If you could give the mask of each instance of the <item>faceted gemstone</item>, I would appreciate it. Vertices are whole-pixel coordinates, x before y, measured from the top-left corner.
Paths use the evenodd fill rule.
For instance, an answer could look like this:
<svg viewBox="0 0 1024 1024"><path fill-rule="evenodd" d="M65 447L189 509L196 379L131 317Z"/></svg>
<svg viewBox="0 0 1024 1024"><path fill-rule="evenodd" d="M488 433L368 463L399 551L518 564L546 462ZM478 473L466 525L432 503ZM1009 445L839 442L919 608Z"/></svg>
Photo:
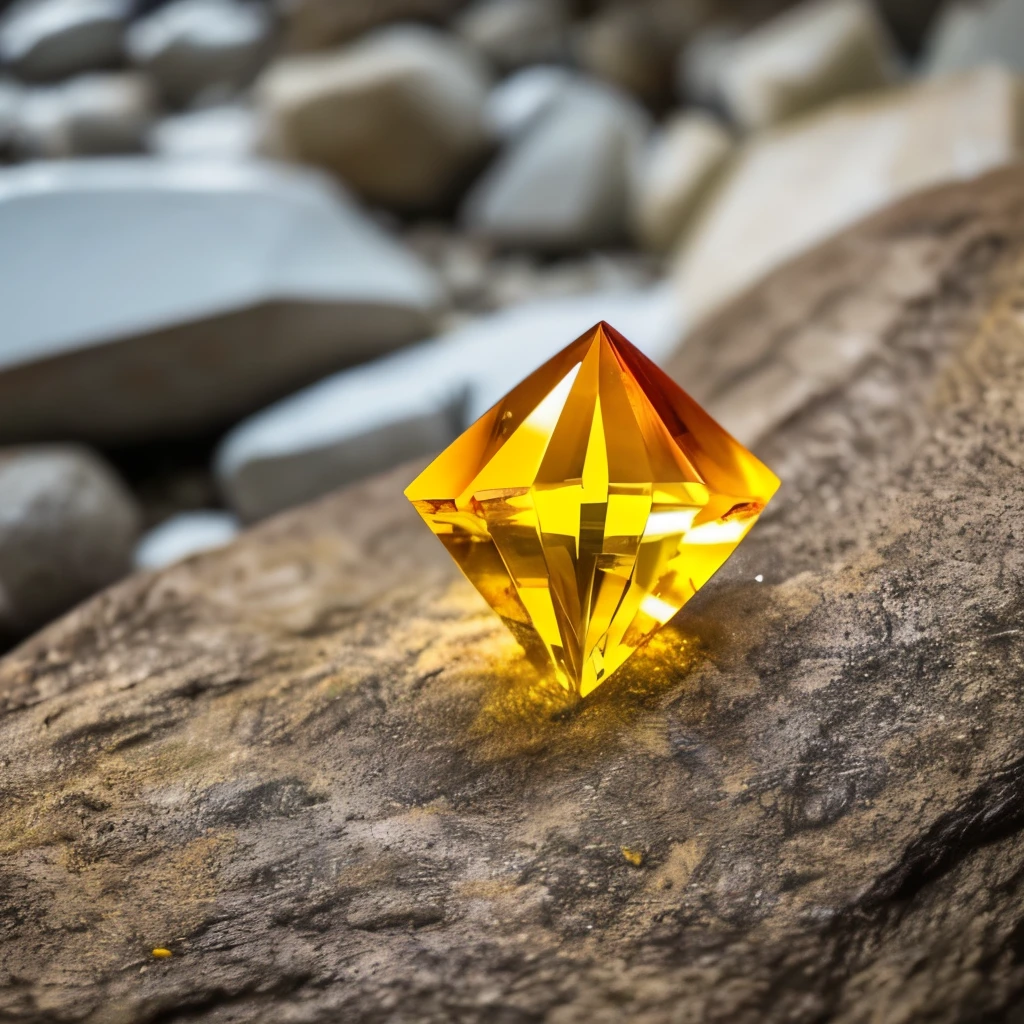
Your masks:
<svg viewBox="0 0 1024 1024"><path fill-rule="evenodd" d="M532 658L551 662L562 685L584 697L604 681L708 581L746 535L779 485L778 478L717 424L702 408L611 326L602 321L529 376L466 431L406 488L406 495L461 568Z"/></svg>

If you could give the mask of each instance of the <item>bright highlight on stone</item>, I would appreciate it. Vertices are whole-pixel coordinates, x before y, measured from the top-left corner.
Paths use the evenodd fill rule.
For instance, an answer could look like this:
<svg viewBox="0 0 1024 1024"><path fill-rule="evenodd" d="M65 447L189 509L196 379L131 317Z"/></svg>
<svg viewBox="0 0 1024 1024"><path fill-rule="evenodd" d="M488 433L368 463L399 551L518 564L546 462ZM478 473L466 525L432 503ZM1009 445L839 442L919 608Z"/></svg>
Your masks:
<svg viewBox="0 0 1024 1024"><path fill-rule="evenodd" d="M702 408L611 326L602 321L529 376L458 438L405 491L407 498L534 661L551 661L563 687L584 697L605 681L720 568L754 523L779 485L778 478L717 424Z"/></svg>

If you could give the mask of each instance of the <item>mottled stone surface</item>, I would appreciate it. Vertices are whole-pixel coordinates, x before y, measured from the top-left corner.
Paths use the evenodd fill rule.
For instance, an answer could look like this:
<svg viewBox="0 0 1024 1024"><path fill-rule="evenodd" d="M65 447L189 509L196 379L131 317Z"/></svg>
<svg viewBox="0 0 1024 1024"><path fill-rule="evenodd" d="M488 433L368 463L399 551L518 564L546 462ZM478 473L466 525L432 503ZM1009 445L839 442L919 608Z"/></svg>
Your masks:
<svg viewBox="0 0 1024 1024"><path fill-rule="evenodd" d="M272 521L225 550L109 591L0 661L0 1017L12 1021L227 1022L781 1022L1004 1021L1023 1010L1024 842L1024 566L1021 438L1024 428L1024 181L1016 170L912 199L779 272L703 329L669 368L780 472L785 486L738 556L645 652L577 709L528 672L511 641L400 496L412 467Z"/></svg>

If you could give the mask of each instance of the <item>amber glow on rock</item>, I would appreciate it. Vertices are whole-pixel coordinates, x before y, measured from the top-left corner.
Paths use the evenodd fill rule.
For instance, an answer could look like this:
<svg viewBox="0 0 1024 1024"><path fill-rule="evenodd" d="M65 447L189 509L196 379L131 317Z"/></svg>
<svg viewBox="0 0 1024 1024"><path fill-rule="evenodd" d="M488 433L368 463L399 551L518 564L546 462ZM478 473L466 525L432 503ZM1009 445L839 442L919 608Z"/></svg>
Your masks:
<svg viewBox="0 0 1024 1024"><path fill-rule="evenodd" d="M604 681L711 578L746 535L778 487L778 478L716 423L702 408L611 326L602 321L520 383L443 452L404 492L432 531L533 659L551 662L563 687L584 697Z"/></svg>

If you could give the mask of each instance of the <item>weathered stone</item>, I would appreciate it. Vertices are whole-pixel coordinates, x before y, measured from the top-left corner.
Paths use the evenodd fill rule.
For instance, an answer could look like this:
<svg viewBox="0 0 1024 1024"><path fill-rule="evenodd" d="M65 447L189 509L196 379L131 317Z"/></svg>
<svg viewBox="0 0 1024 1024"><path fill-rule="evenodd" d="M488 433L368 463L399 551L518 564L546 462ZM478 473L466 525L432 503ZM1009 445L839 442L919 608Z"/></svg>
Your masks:
<svg viewBox="0 0 1024 1024"><path fill-rule="evenodd" d="M945 7L929 40L923 61L926 71L932 74L943 74L995 63L1019 71L1024 71L1024 6L1016 0L990 0L986 3L950 3Z"/></svg>
<svg viewBox="0 0 1024 1024"><path fill-rule="evenodd" d="M134 553L134 563L137 568L144 569L162 568L198 553L222 547L231 542L238 534L238 521L229 513L212 510L202 510L181 513L152 528L139 540Z"/></svg>
<svg viewBox="0 0 1024 1024"><path fill-rule="evenodd" d="M130 9L130 0L20 0L8 9L0 20L0 63L9 67L22 78L35 81L63 78L82 72L105 68L117 62L122 54L122 40Z"/></svg>
<svg viewBox="0 0 1024 1024"><path fill-rule="evenodd" d="M640 107L625 95L596 83L578 82L566 87L547 110L478 181L464 202L462 217L469 231L502 245L542 250L569 250L620 241L627 231L632 177L651 124Z"/></svg>
<svg viewBox="0 0 1024 1024"><path fill-rule="evenodd" d="M131 60L154 78L165 98L172 104L183 105L203 95L221 98L232 94L253 79L268 56L271 42L271 24L267 11L259 3L247 3L240 0L175 0L134 23L127 34L126 45Z"/></svg>
<svg viewBox="0 0 1024 1024"><path fill-rule="evenodd" d="M464 5L467 0L277 0L277 5L287 29L287 43L292 50L317 50L354 39L373 29L390 22L415 20L441 23L446 21Z"/></svg>
<svg viewBox="0 0 1024 1024"><path fill-rule="evenodd" d="M15 148L20 156L50 158L141 152L155 113L155 98L150 82L139 74L116 72L95 72L79 76L62 84L23 90L17 112Z"/></svg>
<svg viewBox="0 0 1024 1024"><path fill-rule="evenodd" d="M579 27L573 44L578 62L585 70L655 106L662 106L671 96L675 52L672 39L659 30L659 26L650 13L641 7L608 7Z"/></svg>
<svg viewBox="0 0 1024 1024"><path fill-rule="evenodd" d="M713 410L748 433L785 483L739 554L619 677L577 708L525 667L516 647L400 495L412 467L267 524L228 549L110 591L1 662L0 1012L17 1020L416 1022L792 1024L1015 1020L1020 1003L1024 661L1020 461L1024 387L1024 183L1014 171L913 199L787 268L693 339L671 370ZM639 868L621 849L643 852Z"/></svg>
<svg viewBox="0 0 1024 1024"><path fill-rule="evenodd" d="M565 58L567 51L568 18L564 3L560 0L477 0L456 21L455 28L459 35L504 72L528 65L559 61Z"/></svg>
<svg viewBox="0 0 1024 1024"><path fill-rule="evenodd" d="M679 333L671 297L662 291L628 292L603 291L583 296L535 302L474 321L442 338L323 381L248 419L228 434L217 452L216 466L221 488L242 519L256 520L409 459L434 452L450 442L519 380L603 316L613 316L624 330L631 330L653 357L669 352Z"/></svg>
<svg viewBox="0 0 1024 1024"><path fill-rule="evenodd" d="M741 39L726 51L720 70L720 91L733 118L747 129L760 129L806 112L846 95L879 87L891 80L897 67L893 47L870 0L814 0L791 9Z"/></svg>
<svg viewBox="0 0 1024 1024"><path fill-rule="evenodd" d="M725 114L726 105L721 89L721 69L742 34L736 26L727 24L714 24L693 34L681 48L677 56L675 68L675 91L678 99L684 103L693 104Z"/></svg>
<svg viewBox="0 0 1024 1024"><path fill-rule="evenodd" d="M701 203L721 174L734 148L733 139L717 120L707 115L696 113L681 113L672 118L654 140L642 162L633 197L633 222L636 235L645 246L656 251L667 251L678 243Z"/></svg>
<svg viewBox="0 0 1024 1024"><path fill-rule="evenodd" d="M6 325L0 336L0 439L83 438L133 440L221 425L331 370L370 358L428 335L441 295L437 280L418 260L379 230L343 194L316 175L256 164L125 159L28 165L0 171L0 304Z"/></svg>
<svg viewBox="0 0 1024 1024"><path fill-rule="evenodd" d="M133 499L107 464L89 450L72 447L39 446L0 449L0 637L22 635L46 623L73 605L126 574L131 566L131 553L139 527L139 513Z"/></svg>
<svg viewBox="0 0 1024 1024"><path fill-rule="evenodd" d="M1024 98L1018 79L998 69L986 69L967 75L925 82L862 99L850 100L754 139L737 160L716 198L686 241L676 269L682 303L694 323L786 260L864 216L913 191L947 181L968 178L1019 158Z"/></svg>
<svg viewBox="0 0 1024 1024"><path fill-rule="evenodd" d="M19 111L21 107L23 96L23 91L17 84L11 81L0 79L0 161L6 160L14 153L18 129Z"/></svg>
<svg viewBox="0 0 1024 1024"><path fill-rule="evenodd" d="M286 58L271 66L258 85L258 94L287 156L329 169L370 201L404 209L431 208L450 199L480 158L488 143L484 117L487 82L481 66L466 49L449 38L424 28L406 26L383 30L342 51L329 54Z"/></svg>
<svg viewBox="0 0 1024 1024"><path fill-rule="evenodd" d="M252 159L262 150L265 137L265 126L259 114L247 106L236 104L213 106L185 112L164 118L153 126L147 137L148 146L153 153L166 157L196 159Z"/></svg>
<svg viewBox="0 0 1024 1024"><path fill-rule="evenodd" d="M577 80L575 75L565 67L553 65L542 65L523 69L510 75L491 90L485 108L485 115L488 128L495 137L508 142L520 135L553 105L571 83Z"/></svg>

